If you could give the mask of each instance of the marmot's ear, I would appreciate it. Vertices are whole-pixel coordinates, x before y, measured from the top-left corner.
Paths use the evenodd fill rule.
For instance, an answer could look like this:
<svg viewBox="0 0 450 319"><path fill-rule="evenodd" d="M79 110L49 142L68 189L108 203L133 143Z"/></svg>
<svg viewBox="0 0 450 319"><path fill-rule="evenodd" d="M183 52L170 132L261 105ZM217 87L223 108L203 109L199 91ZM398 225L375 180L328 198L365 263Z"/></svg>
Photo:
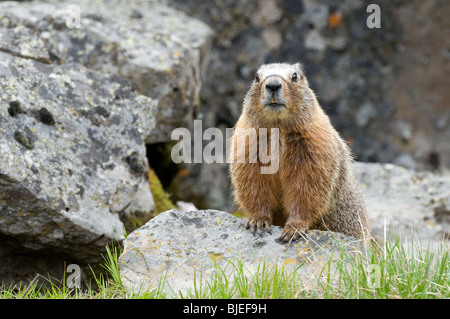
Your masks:
<svg viewBox="0 0 450 319"><path fill-rule="evenodd" d="M303 65L300 63L295 63L293 66L299 71L303 73Z"/></svg>

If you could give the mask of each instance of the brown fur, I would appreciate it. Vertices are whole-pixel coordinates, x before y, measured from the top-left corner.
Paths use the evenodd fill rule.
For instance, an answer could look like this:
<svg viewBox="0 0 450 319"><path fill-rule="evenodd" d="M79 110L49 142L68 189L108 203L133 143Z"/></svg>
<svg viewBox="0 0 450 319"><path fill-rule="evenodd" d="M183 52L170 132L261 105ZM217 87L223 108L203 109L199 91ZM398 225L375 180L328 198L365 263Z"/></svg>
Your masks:
<svg viewBox="0 0 450 319"><path fill-rule="evenodd" d="M333 127L328 117L319 105L302 72L300 65L272 64L261 67L257 74L259 78L254 81L244 100L243 111L235 127L235 133L232 138L231 147L235 152L230 165L231 178L236 201L240 207L248 212L247 228L262 235L264 228L271 232L271 225L284 226L280 239L285 241L296 240L305 231L309 229L331 230L355 237L369 236L369 224L363 197L353 176L351 164L352 160L350 149ZM269 165L261 163L259 157L257 163L236 163L238 152L245 152L246 157L252 155L247 140L245 149L236 150L236 142L239 137L239 130L244 128L268 128L278 128L280 141L279 158L279 170L274 174L261 174L260 167ZM262 103L267 77L274 74L281 78L283 95L287 102L285 108L279 112L270 112ZM292 73L297 73L298 81L292 80Z"/></svg>

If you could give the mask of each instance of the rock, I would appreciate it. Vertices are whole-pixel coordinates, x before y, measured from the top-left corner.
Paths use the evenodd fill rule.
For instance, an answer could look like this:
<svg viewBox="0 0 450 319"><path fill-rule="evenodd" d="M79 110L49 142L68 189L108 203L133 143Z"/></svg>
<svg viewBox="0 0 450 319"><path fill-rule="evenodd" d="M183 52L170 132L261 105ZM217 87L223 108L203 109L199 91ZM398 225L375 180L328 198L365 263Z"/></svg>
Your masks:
<svg viewBox="0 0 450 319"><path fill-rule="evenodd" d="M375 118L376 113L374 107L370 102L367 102L363 104L359 110L356 115L356 124L360 127L365 127L374 116Z"/></svg>
<svg viewBox="0 0 450 319"><path fill-rule="evenodd" d="M276 1L272 0L262 0L258 2L256 13L255 11L251 18L254 25L263 26L268 24L273 23L280 19L282 15L282 11L277 7Z"/></svg>
<svg viewBox="0 0 450 319"><path fill-rule="evenodd" d="M418 239L425 245L430 241L440 241L450 238L450 220L443 216L450 216L450 178L423 172L418 172L391 164L365 163L354 163L355 176L361 187L364 194L371 223L371 229L373 236L379 239L384 238L384 228L390 232L390 237L396 235L405 240Z"/></svg>
<svg viewBox="0 0 450 319"><path fill-rule="evenodd" d="M119 75L130 80L137 92L152 98L155 104L155 122L151 134L145 134L146 143L164 142L169 141L172 130L178 127L187 127L191 125L194 109L199 106L199 97L203 72L208 61L212 31L207 25L165 5L163 1L126 0L102 1L79 0L74 4L70 2L53 1L25 3L9 2L0 4L1 19L0 24L8 28L0 33L0 50L19 57L29 58L46 63L78 63L98 72L114 75ZM78 24L71 25L70 21L78 18Z"/></svg>
<svg viewBox="0 0 450 319"><path fill-rule="evenodd" d="M0 105L11 105L11 100L18 101L13 105L20 105L21 112L12 116L5 106L0 111L0 233L18 241L21 247L37 252L48 251L66 255L83 262L93 262L101 259L100 252L113 240L122 240L123 226L121 215L137 210L149 215L152 210L152 199L147 180L148 164L145 151L144 132L154 126L155 102L147 97L134 93L130 82L91 71L78 64L51 65L31 59L0 52ZM142 204L142 196L147 203Z"/></svg>
<svg viewBox="0 0 450 319"><path fill-rule="evenodd" d="M325 41L322 37L317 30L311 30L310 32L306 34L305 39L304 46L309 49L316 50L321 52L321 51L325 50L326 46L326 42Z"/></svg>
<svg viewBox="0 0 450 319"><path fill-rule="evenodd" d="M394 160L393 164L409 169L415 169L417 165L416 164L411 154L407 153L404 153L400 155Z"/></svg>
<svg viewBox="0 0 450 319"><path fill-rule="evenodd" d="M176 204L177 208L182 211L188 212L190 211L194 211L198 209L191 203L181 201L177 201Z"/></svg>
<svg viewBox="0 0 450 319"><path fill-rule="evenodd" d="M165 5L163 1L124 0L63 2L50 0L43 2L0 2L0 217L1 259L9 262L0 264L0 281L30 279L43 270L53 274L58 267L58 278L65 260L81 264L100 262L105 246L120 242L125 228L130 231L151 219L155 204L147 179L149 169L145 144L170 140L171 131L178 126L189 126L198 101L204 67L208 60L212 31L207 25Z"/></svg>
<svg viewBox="0 0 450 319"><path fill-rule="evenodd" d="M270 264L296 268L305 261L304 268L311 270L314 266L319 268L324 266L321 262L326 262L331 254L340 253L343 246L346 251L352 251L360 246L355 239L336 233L310 230L307 234L307 238L288 245L279 243L276 239L281 235L282 228L274 225L272 234L265 233L262 237L254 236L243 226L244 220L233 216L225 212L213 210L203 210L187 212L176 210L170 210L159 215L140 228L131 233L124 241L124 250L119 259L119 264L121 279L127 290L134 291L154 290L163 275L167 281L164 289L169 296L176 296L179 289L185 293L188 289L193 290L194 276L197 282L201 275L205 280L214 273L214 262L225 271L231 271L230 261L240 260L246 269L255 269L263 260L268 267ZM302 278L309 278L305 272Z"/></svg>

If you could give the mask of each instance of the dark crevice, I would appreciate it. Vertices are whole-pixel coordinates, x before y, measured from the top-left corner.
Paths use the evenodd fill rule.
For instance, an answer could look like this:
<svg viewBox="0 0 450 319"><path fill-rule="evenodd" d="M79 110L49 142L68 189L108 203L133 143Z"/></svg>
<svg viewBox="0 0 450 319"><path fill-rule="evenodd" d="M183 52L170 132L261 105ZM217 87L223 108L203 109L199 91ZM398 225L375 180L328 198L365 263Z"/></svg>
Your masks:
<svg viewBox="0 0 450 319"><path fill-rule="evenodd" d="M36 57L24 55L20 53L14 51L1 47L0 46L0 51L13 56L26 59L34 60L42 63L49 64L53 64L52 61L46 58L40 57Z"/></svg>
<svg viewBox="0 0 450 319"><path fill-rule="evenodd" d="M164 189L167 189L173 180L180 170L181 166L177 164L172 161L171 156L172 143L161 143L147 144L146 147L148 161L150 166L158 177Z"/></svg>

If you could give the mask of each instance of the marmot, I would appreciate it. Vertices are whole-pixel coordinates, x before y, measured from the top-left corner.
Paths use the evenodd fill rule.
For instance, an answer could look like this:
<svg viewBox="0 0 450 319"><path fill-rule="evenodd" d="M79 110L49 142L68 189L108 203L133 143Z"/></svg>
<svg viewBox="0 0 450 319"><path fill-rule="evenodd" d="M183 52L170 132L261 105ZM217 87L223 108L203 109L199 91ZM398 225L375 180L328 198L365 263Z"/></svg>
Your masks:
<svg viewBox="0 0 450 319"><path fill-rule="evenodd" d="M364 198L353 175L352 166L353 158L349 148L332 125L329 118L321 108L303 73L301 64L274 63L260 66L251 87L244 98L242 113L235 127L231 142L230 170L235 199L238 205L248 213L246 228L261 235L264 230L271 232L271 225L284 226L280 239L283 243L298 239L302 233L309 229L329 230L368 240L369 236L369 225ZM237 147L240 130L253 128L258 132L267 132L269 142L271 129L278 128L279 148L271 151L278 151L277 164L278 170L271 174L261 174L261 167L267 166L267 157L264 162L260 151L255 151L262 145L260 135L256 143L258 147L249 147L253 143L245 139L245 147ZM240 156L250 159L253 155L257 160L253 163L249 160L242 162L236 160Z"/></svg>

